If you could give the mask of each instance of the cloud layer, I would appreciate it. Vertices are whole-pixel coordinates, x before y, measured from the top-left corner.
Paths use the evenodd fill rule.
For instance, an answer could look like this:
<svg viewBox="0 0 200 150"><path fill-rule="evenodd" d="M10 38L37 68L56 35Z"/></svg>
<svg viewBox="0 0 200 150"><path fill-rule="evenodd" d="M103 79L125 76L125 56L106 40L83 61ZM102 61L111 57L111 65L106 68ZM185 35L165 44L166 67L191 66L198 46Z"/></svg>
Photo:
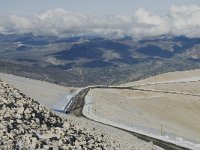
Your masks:
<svg viewBox="0 0 200 150"><path fill-rule="evenodd" d="M26 33L31 32L36 35L66 35L70 36L75 35L95 35L111 37L116 37L131 36L137 38L145 37L150 36L155 36L167 34L180 35L184 35L190 37L200 37L200 7L195 5L191 5L189 6L172 6L166 15L161 15L153 13L141 8L134 13L129 15L111 15L105 16L90 14L88 13L86 14L71 12L61 9L49 10L37 15L26 17L27 16L12 15L4 17L0 17L0 32L5 33Z"/></svg>

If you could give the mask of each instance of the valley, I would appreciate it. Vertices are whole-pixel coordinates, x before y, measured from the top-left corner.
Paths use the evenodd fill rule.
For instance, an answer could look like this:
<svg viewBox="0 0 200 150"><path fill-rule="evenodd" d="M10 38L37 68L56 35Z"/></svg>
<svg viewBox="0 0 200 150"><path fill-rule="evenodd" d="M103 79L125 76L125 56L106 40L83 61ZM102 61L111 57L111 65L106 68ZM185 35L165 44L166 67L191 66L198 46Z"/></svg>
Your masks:
<svg viewBox="0 0 200 150"><path fill-rule="evenodd" d="M163 73L175 71L191 70L200 68L199 57L199 38L189 38L182 36L178 37L168 35L155 38L148 38L139 40L139 41L132 38L128 38L111 39L100 37L73 37L69 38L52 36L35 36L31 34L25 34L17 35L13 34L0 36L0 72L9 73L30 78L46 81L66 86L81 87L91 85L96 85L103 84L108 85L121 84L142 79Z"/></svg>

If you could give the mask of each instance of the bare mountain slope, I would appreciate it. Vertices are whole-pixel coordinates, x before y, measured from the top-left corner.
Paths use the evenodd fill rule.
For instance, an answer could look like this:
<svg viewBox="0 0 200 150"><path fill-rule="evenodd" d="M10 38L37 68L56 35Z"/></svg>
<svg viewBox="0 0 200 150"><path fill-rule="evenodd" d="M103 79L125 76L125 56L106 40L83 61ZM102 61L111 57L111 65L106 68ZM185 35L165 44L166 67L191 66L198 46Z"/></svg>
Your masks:
<svg viewBox="0 0 200 150"><path fill-rule="evenodd" d="M99 121L130 130L145 134L182 145L184 145L193 149L199 149L200 140L200 70L192 70L194 71L176 72L163 74L135 82L127 83L120 86L128 88L126 89L94 89L89 92L86 98L86 104L84 108L84 114L88 117Z"/></svg>
<svg viewBox="0 0 200 150"><path fill-rule="evenodd" d="M1 74L0 78L8 81L22 90L20 91L6 83L0 80L0 116L1 114L0 123L0 148L11 149L17 149L21 148L30 149L57 149L59 148L68 150L69 149L117 149L121 150L128 149L138 149L144 150L160 149L150 143L144 142L129 134L119 130L86 120L83 118L77 118L73 116L69 116L63 113L53 112L44 107L52 103L52 101L48 102L50 98L55 102L55 98L59 98L66 88L40 81L31 80L20 77L16 77L9 75ZM36 101L28 97L21 92L25 91L28 95L32 94L39 102L43 103L44 106L41 105ZM35 92L33 91L38 87Z"/></svg>

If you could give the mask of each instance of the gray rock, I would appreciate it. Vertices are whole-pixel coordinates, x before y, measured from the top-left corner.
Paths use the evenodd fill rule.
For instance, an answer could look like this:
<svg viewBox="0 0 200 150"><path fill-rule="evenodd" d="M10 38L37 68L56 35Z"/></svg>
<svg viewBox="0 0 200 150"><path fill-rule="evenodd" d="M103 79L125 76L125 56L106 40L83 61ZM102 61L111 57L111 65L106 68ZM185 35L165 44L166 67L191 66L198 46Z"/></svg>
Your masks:
<svg viewBox="0 0 200 150"><path fill-rule="evenodd" d="M24 113L24 108L23 107L19 107L17 113L17 114L21 114L20 115ZM23 106L23 105L22 104L22 106ZM25 111L25 113L26 113L26 112Z"/></svg>
<svg viewBox="0 0 200 150"><path fill-rule="evenodd" d="M70 123L66 121L63 123L63 125L64 129L68 130L70 127Z"/></svg>
<svg viewBox="0 0 200 150"><path fill-rule="evenodd" d="M24 111L25 114L30 114L31 112L30 108L26 108Z"/></svg>

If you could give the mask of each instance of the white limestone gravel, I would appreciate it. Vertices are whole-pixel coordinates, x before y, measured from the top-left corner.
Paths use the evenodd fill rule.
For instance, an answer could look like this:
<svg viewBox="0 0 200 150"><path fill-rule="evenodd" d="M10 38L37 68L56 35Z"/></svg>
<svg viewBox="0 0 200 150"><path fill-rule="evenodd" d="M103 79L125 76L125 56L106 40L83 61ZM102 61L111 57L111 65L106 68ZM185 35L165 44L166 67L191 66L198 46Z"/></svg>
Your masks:
<svg viewBox="0 0 200 150"><path fill-rule="evenodd" d="M76 118L72 116L68 116L67 118L65 114L60 114L60 118L57 114L44 107L38 102L27 96L17 89L2 81L0 81L0 149L50 149L68 150L81 149L106 149L104 150L111 149L109 150L116 149L122 150L131 149L143 149L147 150L154 149L159 149L151 143L147 143L140 140L127 133L111 128L88 121L83 118Z"/></svg>

